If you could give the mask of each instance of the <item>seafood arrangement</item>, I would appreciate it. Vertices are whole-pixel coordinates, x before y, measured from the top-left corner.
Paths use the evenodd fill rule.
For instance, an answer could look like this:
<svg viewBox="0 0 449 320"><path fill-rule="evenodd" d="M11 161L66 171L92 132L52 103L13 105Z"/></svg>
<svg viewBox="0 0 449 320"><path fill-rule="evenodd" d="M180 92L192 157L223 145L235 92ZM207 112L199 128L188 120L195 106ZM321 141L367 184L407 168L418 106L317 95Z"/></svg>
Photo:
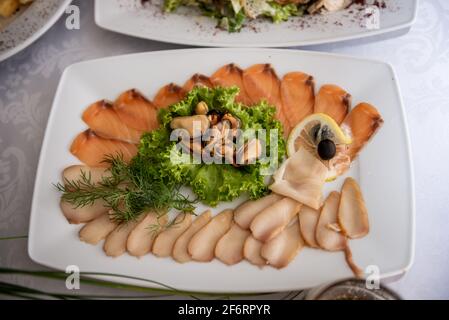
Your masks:
<svg viewBox="0 0 449 320"><path fill-rule="evenodd" d="M104 100L93 103L84 111L82 118L89 128L78 134L69 150L82 164L70 166L63 171L63 183L56 186L62 192L61 209L68 221L74 224L84 224L79 233L80 240L90 244L97 244L104 240L103 248L106 255L116 257L126 253L138 257L150 254L160 257L171 257L180 264L190 261L207 262L216 259L230 266L245 260L257 266L286 267L304 247L345 253L349 267L359 277L362 273L352 259L349 240L362 238L369 233L368 213L360 187L354 179L348 177L340 190L332 192L323 200L323 186L346 172L363 148L383 124L382 117L374 106L364 102L352 107L352 96L338 85L327 84L316 90L313 76L297 71L287 73L280 79L270 64L256 64L243 70L233 63L220 68L211 76L195 74L182 86L172 83L161 88L151 101L134 89L124 92L113 102ZM229 208L214 216L210 210L195 215L195 200L186 198L179 190L179 186L190 187L199 200L211 207L247 194L251 199L236 208ZM280 135L269 142L259 137L249 137L239 145L238 129L268 129L268 134L276 132ZM205 153L221 164L182 162L173 165L173 157L192 159ZM169 137L176 129L189 133L187 143L179 143L184 153L174 148L178 141L171 141ZM262 173L267 167L266 158L278 164L268 181ZM262 149L271 143L278 147L277 154L263 154ZM205 138L207 131L219 132L218 139ZM172 220L167 213L171 208L179 212Z"/></svg>

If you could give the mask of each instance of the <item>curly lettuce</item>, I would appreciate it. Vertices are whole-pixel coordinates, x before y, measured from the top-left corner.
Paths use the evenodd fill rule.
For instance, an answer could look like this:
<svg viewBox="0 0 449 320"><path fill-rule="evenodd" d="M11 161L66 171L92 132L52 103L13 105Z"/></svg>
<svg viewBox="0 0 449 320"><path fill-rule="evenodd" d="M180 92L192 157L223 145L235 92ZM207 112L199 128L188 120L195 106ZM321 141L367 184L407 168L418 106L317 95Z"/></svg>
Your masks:
<svg viewBox="0 0 449 320"><path fill-rule="evenodd" d="M236 117L240 120L242 129L267 129L267 136L265 142L268 150L266 156L271 157L269 150L271 141L269 137L271 130L277 130L276 141L278 148L276 163L280 163L285 155L285 142L282 136L282 126L280 122L274 119L276 109L265 102L248 107L234 101L239 92L238 87L226 88L217 87L213 89L199 87L192 90L185 99L159 112L161 127L155 131L147 133L142 137L139 149L139 157L153 166L165 183L174 184L190 187L200 201L213 207L223 201L231 201L244 194L253 199L260 198L269 191L265 182L266 176L263 171L271 162L259 160L254 164L237 167L227 164L207 164L203 163L195 164L189 156L176 149L176 142L170 140L170 123L174 117L192 115L197 104L202 101L206 102L210 111L215 111L221 113L229 113Z"/></svg>
<svg viewBox="0 0 449 320"><path fill-rule="evenodd" d="M269 2L269 4L271 8L272 9L264 13L265 16L270 17L274 23L280 23L284 21L286 21L292 16L297 16L302 14L302 12L298 7L297 5L292 3L283 5L276 2Z"/></svg>

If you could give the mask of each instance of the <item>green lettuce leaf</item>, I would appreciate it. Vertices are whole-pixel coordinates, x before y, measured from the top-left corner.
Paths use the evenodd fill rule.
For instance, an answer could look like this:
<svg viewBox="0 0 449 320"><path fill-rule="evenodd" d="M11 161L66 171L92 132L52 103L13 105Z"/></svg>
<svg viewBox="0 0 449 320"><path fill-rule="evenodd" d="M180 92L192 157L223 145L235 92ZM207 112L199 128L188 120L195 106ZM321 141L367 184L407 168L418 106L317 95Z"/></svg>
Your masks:
<svg viewBox="0 0 449 320"><path fill-rule="evenodd" d="M164 11L167 12L172 12L176 10L177 8L183 4L183 1L181 0L165 0L164 5Z"/></svg>
<svg viewBox="0 0 449 320"><path fill-rule="evenodd" d="M268 190L262 170L270 164L262 159L251 165L242 166L237 168L229 164L194 164L191 156L177 150L175 141L170 141L170 122L174 117L192 115L197 104L202 101L206 102L210 111L215 111L221 113L229 113L238 118L242 129L267 129L267 137L259 137L267 146L267 157L271 157L269 149L271 143L269 136L271 130L279 130L275 141L278 145L278 163L285 157L285 142L283 138L281 123L275 119L276 109L264 101L250 107L235 102L235 98L239 92L238 87L226 88L217 87L213 89L198 87L189 92L185 99L159 112L159 118L162 124L160 128L143 136L139 149L139 155L140 161L146 161L151 168L152 172L156 172L161 180L169 185L179 185L191 187L193 191L202 202L211 206L215 206L222 201L230 201L246 193L250 198L255 199L262 197Z"/></svg>
<svg viewBox="0 0 449 320"><path fill-rule="evenodd" d="M292 3L290 4L282 5L276 2L270 2L269 4L272 9L266 12L265 16L271 17L273 22L275 23L279 23L285 21L287 21L291 16L295 16L299 15L300 11L298 9L297 5Z"/></svg>

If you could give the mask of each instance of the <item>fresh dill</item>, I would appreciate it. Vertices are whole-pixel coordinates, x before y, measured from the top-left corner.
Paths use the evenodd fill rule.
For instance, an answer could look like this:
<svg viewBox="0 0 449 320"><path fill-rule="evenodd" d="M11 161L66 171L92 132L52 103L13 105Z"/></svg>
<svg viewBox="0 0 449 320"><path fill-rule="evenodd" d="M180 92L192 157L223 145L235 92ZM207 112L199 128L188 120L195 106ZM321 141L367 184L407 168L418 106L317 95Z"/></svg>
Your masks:
<svg viewBox="0 0 449 320"><path fill-rule="evenodd" d="M111 218L118 222L126 222L134 220L142 214L151 210L158 212L158 215L162 215L172 208L184 212L192 213L195 208L194 205L195 201L191 200L180 192L180 185L159 177L152 163L148 163L139 157L134 158L130 164L125 163L122 156L107 156L104 161L109 167L107 174L103 177L99 183L93 183L89 172L81 171L79 179L55 184L56 189L62 193L62 200L72 204L75 208L93 205L96 200L102 199L111 211Z"/></svg>

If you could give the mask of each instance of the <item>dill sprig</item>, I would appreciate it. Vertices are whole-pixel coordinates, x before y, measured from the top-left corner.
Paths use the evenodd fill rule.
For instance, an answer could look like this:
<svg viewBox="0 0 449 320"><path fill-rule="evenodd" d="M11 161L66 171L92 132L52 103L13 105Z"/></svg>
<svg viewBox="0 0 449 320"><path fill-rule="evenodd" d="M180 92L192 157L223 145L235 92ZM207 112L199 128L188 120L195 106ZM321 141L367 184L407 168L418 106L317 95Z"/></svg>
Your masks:
<svg viewBox="0 0 449 320"><path fill-rule="evenodd" d="M150 210L157 211L159 216L165 214L172 208L185 212L193 212L195 200L191 200L180 192L180 185L158 175L157 167L154 163L148 162L138 156L129 164L124 161L122 155L116 156L107 156L104 161L109 167L108 174L103 177L99 183L93 183L89 172L81 171L79 180L66 180L62 183L58 183L54 186L62 193L62 199L77 208L91 205L97 200L102 199L111 211L111 218L118 222L128 222L136 219L143 213Z"/></svg>

